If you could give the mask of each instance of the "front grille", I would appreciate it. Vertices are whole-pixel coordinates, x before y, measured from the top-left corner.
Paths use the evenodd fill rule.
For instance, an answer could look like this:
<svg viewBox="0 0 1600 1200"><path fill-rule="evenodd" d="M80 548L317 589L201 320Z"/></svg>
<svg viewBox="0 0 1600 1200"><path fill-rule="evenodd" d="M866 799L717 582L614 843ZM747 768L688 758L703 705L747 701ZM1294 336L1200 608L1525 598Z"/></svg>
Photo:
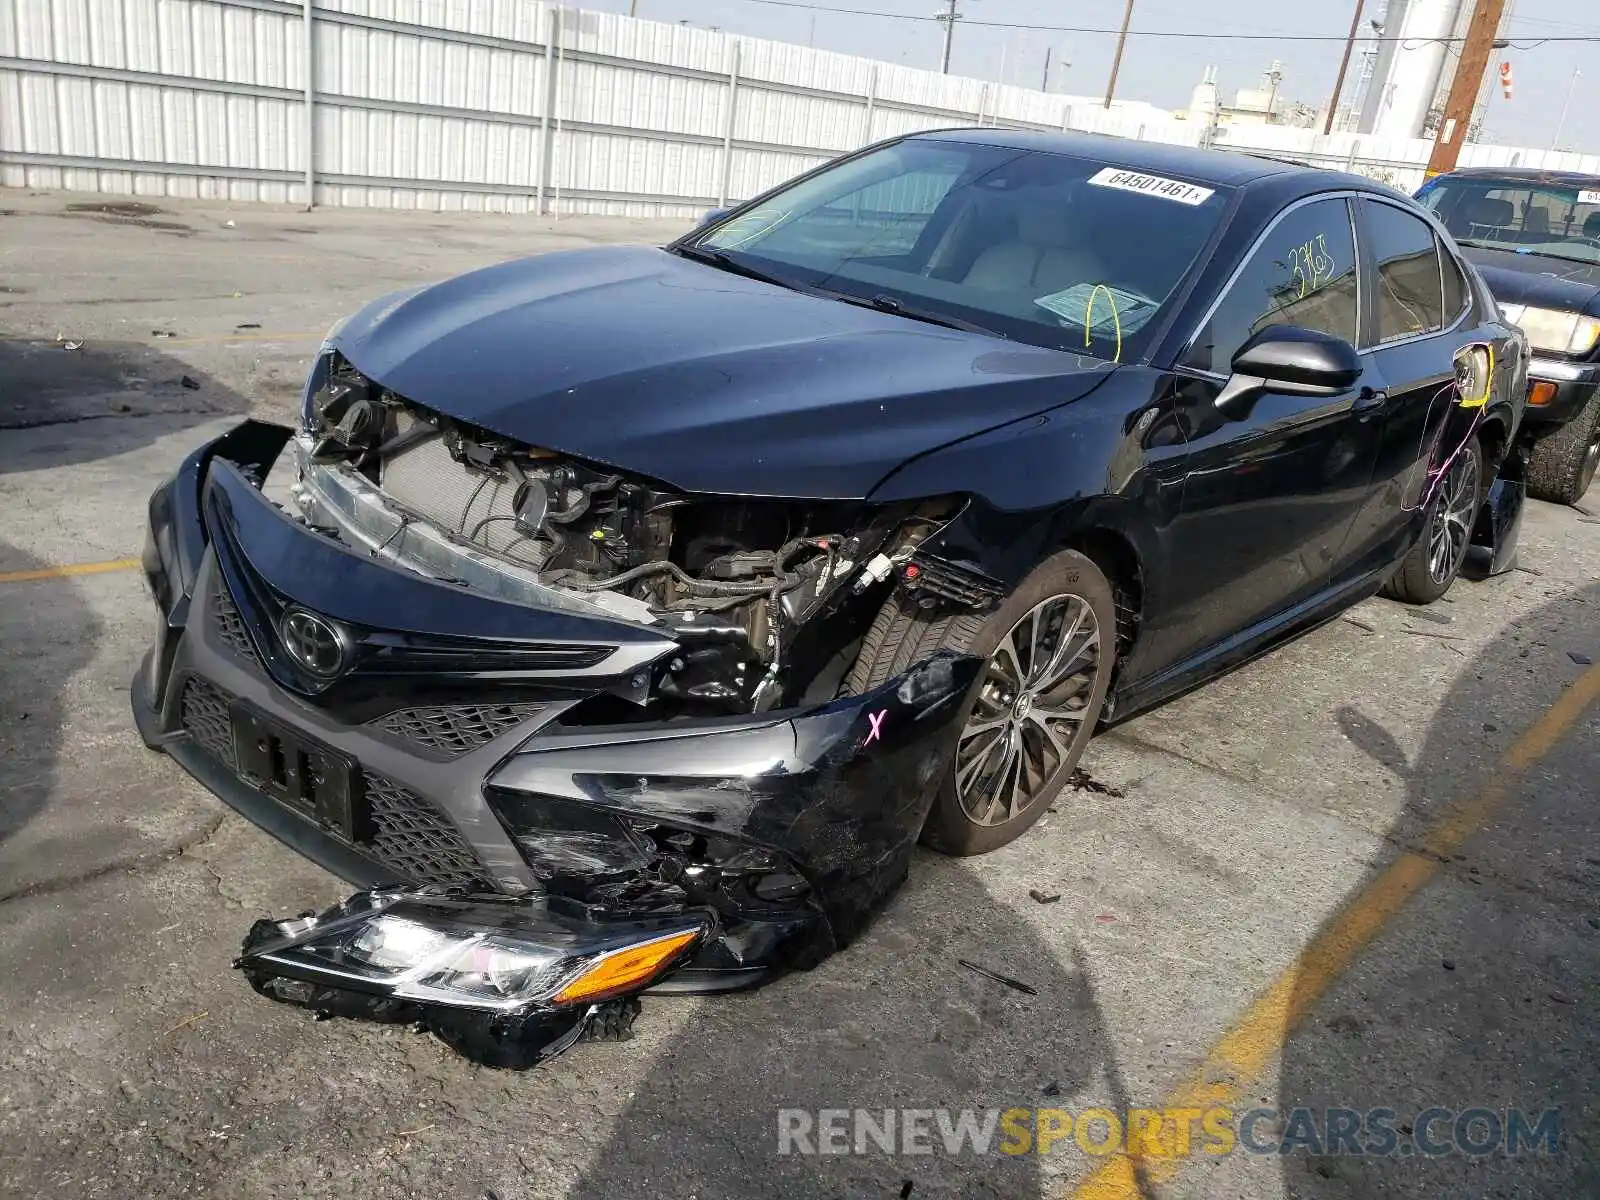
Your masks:
<svg viewBox="0 0 1600 1200"><path fill-rule="evenodd" d="M239 656L248 662L260 666L260 659L242 618L224 582L218 577L212 593L211 608L213 621L219 638Z"/></svg>
<svg viewBox="0 0 1600 1200"><path fill-rule="evenodd" d="M201 677L189 677L185 683L180 700L180 717L182 725L196 743L212 757L230 768L236 767L230 712L230 697Z"/></svg>
<svg viewBox="0 0 1600 1200"><path fill-rule="evenodd" d="M396 710L370 722L370 726L407 741L426 751L445 757L453 758L476 749L512 727L530 719L546 707L540 703L521 704L432 706Z"/></svg>
<svg viewBox="0 0 1600 1200"><path fill-rule="evenodd" d="M429 802L406 787L363 767L361 775L370 818L370 835L357 844L403 879L419 884L490 886L474 852L453 824ZM230 711L233 697L203 678L191 676L185 680L179 703L181 725L201 750L231 770L237 770Z"/></svg>
<svg viewBox="0 0 1600 1200"><path fill-rule="evenodd" d="M401 874L419 883L483 885L484 873L474 853L456 829L434 807L411 790L369 770L362 773L374 831L369 846L377 857Z"/></svg>

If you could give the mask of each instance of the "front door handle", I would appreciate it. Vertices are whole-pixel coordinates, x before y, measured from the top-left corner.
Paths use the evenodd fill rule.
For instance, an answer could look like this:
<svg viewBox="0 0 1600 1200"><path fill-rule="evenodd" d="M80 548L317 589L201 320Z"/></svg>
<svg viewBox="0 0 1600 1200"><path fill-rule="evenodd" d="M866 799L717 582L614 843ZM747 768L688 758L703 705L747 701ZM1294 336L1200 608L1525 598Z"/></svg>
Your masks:
<svg viewBox="0 0 1600 1200"><path fill-rule="evenodd" d="M1388 395L1385 391L1364 387L1357 395L1352 406L1352 411L1359 413L1369 412L1382 407L1388 401Z"/></svg>

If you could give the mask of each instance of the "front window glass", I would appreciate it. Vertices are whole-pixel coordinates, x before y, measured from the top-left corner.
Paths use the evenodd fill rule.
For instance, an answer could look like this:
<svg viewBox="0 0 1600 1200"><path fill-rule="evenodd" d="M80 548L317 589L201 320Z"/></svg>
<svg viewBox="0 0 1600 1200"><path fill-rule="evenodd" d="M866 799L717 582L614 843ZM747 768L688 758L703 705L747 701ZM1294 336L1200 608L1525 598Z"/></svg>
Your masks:
<svg viewBox="0 0 1600 1200"><path fill-rule="evenodd" d="M1587 186L1474 176L1441 176L1428 185L1418 200L1436 213L1459 244L1600 263L1600 177Z"/></svg>
<svg viewBox="0 0 1600 1200"><path fill-rule="evenodd" d="M1221 375L1229 374L1234 354L1259 331L1270 326L1290 325L1331 334L1354 343L1357 336L1358 314L1357 266L1349 210L1344 199L1327 199L1305 204L1286 213L1253 252L1184 357L1186 366Z"/></svg>
<svg viewBox="0 0 1600 1200"><path fill-rule="evenodd" d="M1228 190L1123 170L1100 162L1055 153L913 138L852 160L795 184L693 241L698 250L719 252L739 266L800 286L908 315L976 327L1016 340L1123 362L1142 357L1177 286L1218 225Z"/></svg>

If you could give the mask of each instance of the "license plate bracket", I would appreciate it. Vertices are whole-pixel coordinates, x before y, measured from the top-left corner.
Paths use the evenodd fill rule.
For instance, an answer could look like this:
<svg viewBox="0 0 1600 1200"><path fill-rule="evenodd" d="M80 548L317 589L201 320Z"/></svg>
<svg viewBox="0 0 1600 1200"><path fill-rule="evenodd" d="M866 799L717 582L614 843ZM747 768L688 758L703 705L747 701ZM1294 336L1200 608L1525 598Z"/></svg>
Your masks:
<svg viewBox="0 0 1600 1200"><path fill-rule="evenodd" d="M361 774L353 758L268 718L244 702L234 703L231 712L234 747L239 770L259 789L351 843L363 840L367 833L368 809L361 787Z"/></svg>

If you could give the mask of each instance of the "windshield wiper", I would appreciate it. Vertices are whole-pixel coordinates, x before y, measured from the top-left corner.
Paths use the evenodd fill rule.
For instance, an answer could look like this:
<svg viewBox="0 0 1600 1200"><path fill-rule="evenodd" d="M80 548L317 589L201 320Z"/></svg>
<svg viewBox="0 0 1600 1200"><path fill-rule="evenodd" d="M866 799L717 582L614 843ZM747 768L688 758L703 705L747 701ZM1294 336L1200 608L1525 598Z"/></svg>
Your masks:
<svg viewBox="0 0 1600 1200"><path fill-rule="evenodd" d="M922 322L967 332L981 334L1010 340L1005 334L986 326L907 305L895 298L884 294L865 297L840 292L818 289L817 294L845 303L868 308Z"/></svg>
<svg viewBox="0 0 1600 1200"><path fill-rule="evenodd" d="M691 245L677 245L667 247L669 252L734 274L797 291L808 290L796 281L762 271L735 258L726 251Z"/></svg>
<svg viewBox="0 0 1600 1200"><path fill-rule="evenodd" d="M1477 248L1490 248L1506 253L1575 263L1593 267L1600 264L1596 259L1563 254L1549 248L1549 243L1538 244L1536 248L1522 244L1482 239L1455 238L1458 245Z"/></svg>

